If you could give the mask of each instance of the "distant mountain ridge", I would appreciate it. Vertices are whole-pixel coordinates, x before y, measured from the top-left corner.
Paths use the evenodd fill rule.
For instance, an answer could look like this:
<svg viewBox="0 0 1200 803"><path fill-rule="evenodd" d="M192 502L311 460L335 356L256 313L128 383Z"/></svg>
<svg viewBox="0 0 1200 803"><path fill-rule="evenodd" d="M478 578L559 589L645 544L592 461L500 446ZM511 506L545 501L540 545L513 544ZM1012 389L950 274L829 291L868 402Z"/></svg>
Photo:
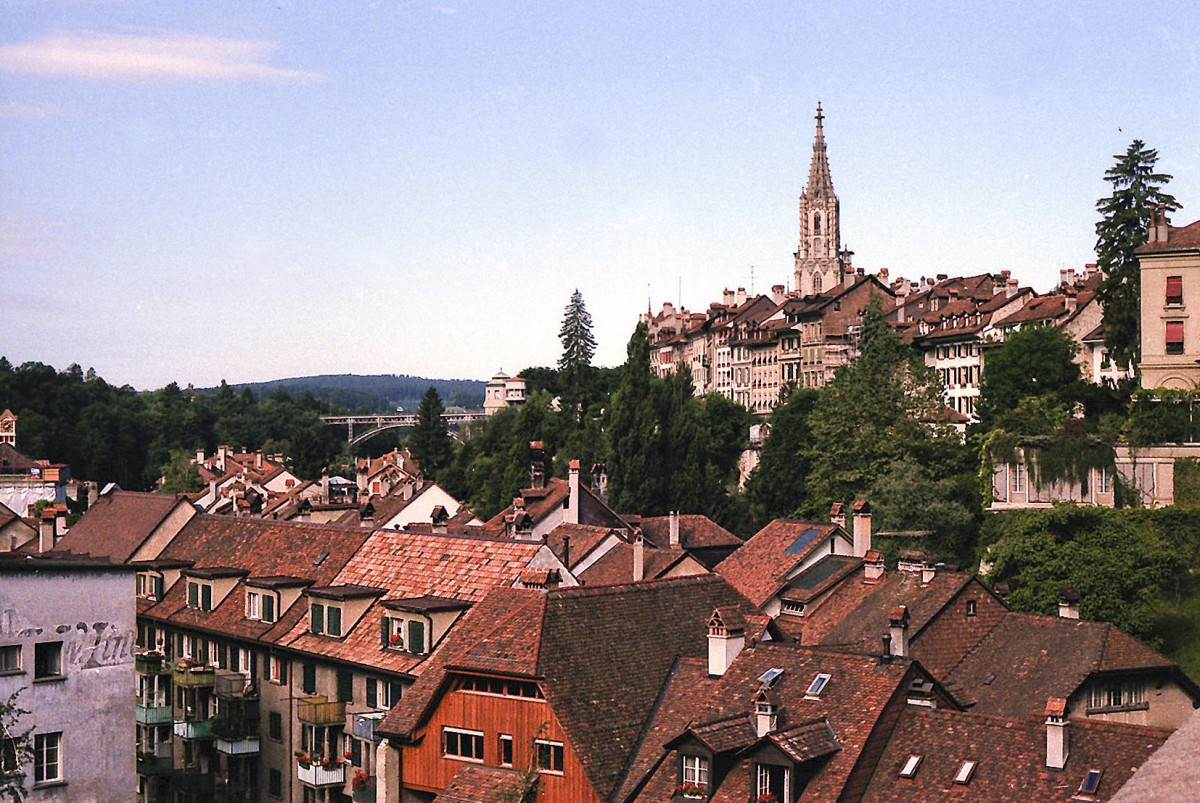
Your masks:
<svg viewBox="0 0 1200 803"><path fill-rule="evenodd" d="M230 385L237 392L248 389L258 398L265 398L280 389L295 398L309 392L316 398L349 408L374 413L393 412L399 407L415 412L422 396L430 385L436 388L445 406L458 406L474 410L483 406L485 381L454 379L434 379L404 375L362 375L344 374L286 378L271 381ZM216 392L216 388L198 389L202 393Z"/></svg>

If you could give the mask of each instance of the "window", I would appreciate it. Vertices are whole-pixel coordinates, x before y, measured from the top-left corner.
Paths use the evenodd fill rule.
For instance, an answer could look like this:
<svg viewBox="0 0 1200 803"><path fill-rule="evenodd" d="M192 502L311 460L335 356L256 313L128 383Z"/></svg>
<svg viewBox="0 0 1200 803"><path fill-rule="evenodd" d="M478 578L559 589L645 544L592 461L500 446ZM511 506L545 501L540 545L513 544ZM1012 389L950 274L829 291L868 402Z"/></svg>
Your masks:
<svg viewBox="0 0 1200 803"><path fill-rule="evenodd" d="M8 645L0 646L0 674L14 674L22 672L22 650L21 645Z"/></svg>
<svg viewBox="0 0 1200 803"><path fill-rule="evenodd" d="M312 602L310 608L310 629L312 633L320 635L322 634L340 638L342 634L342 612L340 607L333 605L327 605L320 603Z"/></svg>
<svg viewBox="0 0 1200 803"><path fill-rule="evenodd" d="M1123 679L1099 683L1090 689L1089 696L1088 710L1137 709L1147 708L1144 680L1136 679Z"/></svg>
<svg viewBox="0 0 1200 803"><path fill-rule="evenodd" d="M273 711L269 712L268 723L268 732L269 738L277 742L282 741L283 737L282 713Z"/></svg>
<svg viewBox="0 0 1200 803"><path fill-rule="evenodd" d="M683 755L682 760L682 784L707 787L709 780L709 762L706 756Z"/></svg>
<svg viewBox="0 0 1200 803"><path fill-rule="evenodd" d="M1178 355L1184 353L1184 325L1183 321L1167 321L1165 328L1166 354L1171 355Z"/></svg>
<svg viewBox="0 0 1200 803"><path fill-rule="evenodd" d="M465 760L483 762L483 733L446 727L443 730L443 752L445 756Z"/></svg>
<svg viewBox="0 0 1200 803"><path fill-rule="evenodd" d="M564 764L563 743L537 739L534 743L537 770L543 772L562 774L564 770Z"/></svg>
<svg viewBox="0 0 1200 803"><path fill-rule="evenodd" d="M901 769L899 775L902 778L910 778L914 777L921 763L923 756L915 754L910 754Z"/></svg>
<svg viewBox="0 0 1200 803"><path fill-rule="evenodd" d="M1012 463L1012 492L1017 493L1025 493L1025 467L1022 462Z"/></svg>
<svg viewBox="0 0 1200 803"><path fill-rule="evenodd" d="M1078 790L1081 794L1093 795L1097 792L1103 773L1102 769L1090 769L1086 774Z"/></svg>
<svg viewBox="0 0 1200 803"><path fill-rule="evenodd" d="M783 766L764 764L757 764L755 773L756 785L756 795L760 796L773 795L777 801L783 801L790 800L790 769Z"/></svg>
<svg viewBox="0 0 1200 803"><path fill-rule="evenodd" d="M1112 492L1112 476L1109 470L1105 466L1097 469L1097 493L1107 494Z"/></svg>
<svg viewBox="0 0 1200 803"><path fill-rule="evenodd" d="M212 611L212 588L210 584L200 582L193 580L189 580L188 583L187 607L207 611Z"/></svg>
<svg viewBox="0 0 1200 803"><path fill-rule="evenodd" d="M805 698L818 698L831 678L830 674L820 673L813 679L805 693Z"/></svg>
<svg viewBox="0 0 1200 803"><path fill-rule="evenodd" d="M7 735L0 738L0 778L9 775L17 774L21 772L21 763L18 758L17 744L15 739Z"/></svg>
<svg viewBox="0 0 1200 803"><path fill-rule="evenodd" d="M1183 306L1183 295L1182 276L1168 276L1166 279L1166 298L1165 303L1169 306Z"/></svg>
<svg viewBox="0 0 1200 803"><path fill-rule="evenodd" d="M138 572L136 580L136 592L137 596L155 600L161 600L163 596L163 580L162 576L148 572Z"/></svg>
<svg viewBox="0 0 1200 803"><path fill-rule="evenodd" d="M62 677L62 642L44 642L35 644L34 653L35 662L34 673L34 680Z"/></svg>
<svg viewBox="0 0 1200 803"><path fill-rule="evenodd" d="M310 631L314 634L322 635L325 631L325 606L320 603L312 602L310 605Z"/></svg>
<svg viewBox="0 0 1200 803"><path fill-rule="evenodd" d="M967 760L962 762L959 769L954 778L954 783L965 785L969 783L974 770L977 765L976 761Z"/></svg>
<svg viewBox="0 0 1200 803"><path fill-rule="evenodd" d="M34 783L38 784L58 782L63 780L61 748L62 733L37 734L34 737Z"/></svg>
<svg viewBox="0 0 1200 803"><path fill-rule="evenodd" d="M501 767L509 767L513 766L514 757L513 750L513 736L508 734L499 734L499 763Z"/></svg>
<svg viewBox="0 0 1200 803"><path fill-rule="evenodd" d="M268 680L277 684L284 684L287 682L286 671L287 665L285 659L276 655L270 655L268 661Z"/></svg>
<svg viewBox="0 0 1200 803"><path fill-rule="evenodd" d="M337 690L337 698L338 702L353 702L353 673L349 670L338 670L336 678Z"/></svg>
<svg viewBox="0 0 1200 803"><path fill-rule="evenodd" d="M268 793L273 797L278 798L282 798L282 774L280 770L275 768L270 768L268 772Z"/></svg>
<svg viewBox="0 0 1200 803"><path fill-rule="evenodd" d="M310 662L304 662L302 672L302 689L305 693L312 694L316 692L316 667L314 663Z"/></svg>
<svg viewBox="0 0 1200 803"><path fill-rule="evenodd" d="M966 600L966 616L973 617L977 615L977 600L971 599Z"/></svg>

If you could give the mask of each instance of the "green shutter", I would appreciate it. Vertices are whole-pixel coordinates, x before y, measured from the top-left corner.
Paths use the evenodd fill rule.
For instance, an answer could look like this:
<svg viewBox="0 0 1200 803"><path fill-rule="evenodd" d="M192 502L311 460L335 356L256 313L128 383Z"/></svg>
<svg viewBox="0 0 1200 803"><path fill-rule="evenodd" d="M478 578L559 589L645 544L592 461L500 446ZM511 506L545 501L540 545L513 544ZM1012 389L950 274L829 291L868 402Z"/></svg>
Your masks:
<svg viewBox="0 0 1200 803"><path fill-rule="evenodd" d="M385 616L381 618L381 626L380 631L381 645L385 647L390 646L391 619Z"/></svg>
<svg viewBox="0 0 1200 803"><path fill-rule="evenodd" d="M325 606L319 603L313 602L310 609L310 622L311 632L315 634L323 634L324 630Z"/></svg>
<svg viewBox="0 0 1200 803"><path fill-rule="evenodd" d="M306 693L313 694L316 690L316 667L314 663L306 661L303 665L302 690Z"/></svg>
<svg viewBox="0 0 1200 803"><path fill-rule="evenodd" d="M337 698L339 702L353 702L353 673L349 670L338 670L337 675Z"/></svg>
<svg viewBox="0 0 1200 803"><path fill-rule="evenodd" d="M240 659L240 652L238 648L234 647L229 647L229 660L228 667L230 671L237 672L241 672Z"/></svg>
<svg viewBox="0 0 1200 803"><path fill-rule="evenodd" d="M370 708L379 708L378 704L377 683L375 679L371 678L366 678L366 705Z"/></svg>
<svg viewBox="0 0 1200 803"><path fill-rule="evenodd" d="M212 611L212 589L210 585L204 584L200 586L201 592L201 609L205 611Z"/></svg>
<svg viewBox="0 0 1200 803"><path fill-rule="evenodd" d="M362 743L358 738L348 740L351 742L351 764L355 767L362 767Z"/></svg>
<svg viewBox="0 0 1200 803"><path fill-rule="evenodd" d="M152 576L152 591L156 600L163 600L164 579L160 576Z"/></svg>
<svg viewBox="0 0 1200 803"><path fill-rule="evenodd" d="M228 645L224 643L220 643L218 646L218 663L222 668L231 669L236 672L236 667L231 666L229 653L230 651Z"/></svg>
<svg viewBox="0 0 1200 803"><path fill-rule="evenodd" d="M275 621L275 599L273 595L263 593L261 601L261 618L263 622L272 623Z"/></svg>
<svg viewBox="0 0 1200 803"><path fill-rule="evenodd" d="M408 637L408 651L415 653L422 654L426 652L425 641L425 626L424 622L416 620L410 620L408 623L409 628Z"/></svg>
<svg viewBox="0 0 1200 803"><path fill-rule="evenodd" d="M393 707L401 700L403 685L399 682L388 682L388 698L387 703L388 707Z"/></svg>
<svg viewBox="0 0 1200 803"><path fill-rule="evenodd" d="M334 606L329 606L326 611L327 615L327 634L331 636L338 637L342 636L341 627L341 608Z"/></svg>
<svg viewBox="0 0 1200 803"><path fill-rule="evenodd" d="M195 609L200 607L199 598L199 584L189 581L188 584L187 607Z"/></svg>

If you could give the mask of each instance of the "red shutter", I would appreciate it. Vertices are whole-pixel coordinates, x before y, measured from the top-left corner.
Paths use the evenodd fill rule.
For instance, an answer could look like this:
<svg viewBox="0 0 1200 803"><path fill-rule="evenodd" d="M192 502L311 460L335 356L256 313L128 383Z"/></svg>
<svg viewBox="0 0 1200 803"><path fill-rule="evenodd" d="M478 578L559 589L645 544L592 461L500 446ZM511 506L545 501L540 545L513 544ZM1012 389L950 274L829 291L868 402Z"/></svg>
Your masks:
<svg viewBox="0 0 1200 803"><path fill-rule="evenodd" d="M1166 344L1177 344L1182 345L1184 340L1184 325L1182 321L1168 321L1166 324Z"/></svg>
<svg viewBox="0 0 1200 803"><path fill-rule="evenodd" d="M1182 276L1168 276L1166 280L1166 304L1171 305L1178 305L1183 303Z"/></svg>

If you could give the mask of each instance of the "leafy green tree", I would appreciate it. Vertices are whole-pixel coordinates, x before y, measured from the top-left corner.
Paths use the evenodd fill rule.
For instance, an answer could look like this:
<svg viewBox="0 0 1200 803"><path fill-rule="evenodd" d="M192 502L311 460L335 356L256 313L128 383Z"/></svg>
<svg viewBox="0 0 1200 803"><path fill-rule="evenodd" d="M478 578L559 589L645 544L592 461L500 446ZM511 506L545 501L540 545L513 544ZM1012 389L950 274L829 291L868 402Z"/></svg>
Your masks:
<svg viewBox="0 0 1200 803"><path fill-rule="evenodd" d="M17 767L24 767L33 760L32 727L22 730L20 719L31 712L20 707L18 699L23 689L18 689L0 702L0 743L0 749L4 750L5 755L0 755L0 762L6 763L10 761ZM29 793L25 787L26 777L24 772L0 771L0 800L8 800L14 803L22 803ZM0 770L5 770L4 766L0 763Z"/></svg>
<svg viewBox="0 0 1200 803"><path fill-rule="evenodd" d="M608 461L610 502L616 510L654 515L665 513L667 504L666 464L667 448L666 434L659 422L655 407L647 326L639 323L629 341L620 383L610 402L606 429L609 443L609 457Z"/></svg>
<svg viewBox="0 0 1200 803"><path fill-rule="evenodd" d="M563 349L558 365L563 391L563 406L577 420L589 401L592 367L591 362L596 349L592 319L585 306L582 295L577 288L572 295L566 308L559 336Z"/></svg>
<svg viewBox="0 0 1200 803"><path fill-rule="evenodd" d="M867 495L873 506L873 526L878 532L913 531L929 533L914 539L906 536L903 543L898 539L878 538L874 543L891 563L901 547L921 548L936 555L938 559L962 565L973 564L975 543L982 517L982 507L977 484L969 473L961 473L935 480L929 469L907 456L890 464L885 472L874 480Z"/></svg>
<svg viewBox="0 0 1200 803"><path fill-rule="evenodd" d="M1016 408L1024 398L1044 397L1053 404L1068 404L1079 398L1082 379L1080 368L1074 360L1079 348L1073 338L1065 331L1056 327L1031 327L1014 332L1001 346L988 352L981 380L981 396L978 410L982 427L989 428L999 415Z"/></svg>
<svg viewBox="0 0 1200 803"><path fill-rule="evenodd" d="M163 493L192 493L202 490L204 486L195 463L193 453L183 449L172 450L167 462L161 466L161 474L163 483L160 489Z"/></svg>
<svg viewBox="0 0 1200 803"><path fill-rule="evenodd" d="M1096 225L1097 242L1096 246L1097 264L1107 274L1099 289L1099 297L1104 309L1105 344L1119 363L1136 364L1139 357L1140 278L1135 249L1147 241L1147 229L1153 209L1160 205L1169 213L1181 208L1174 197L1161 190L1172 178L1167 174L1155 172L1159 152L1146 146L1142 140L1135 139L1124 154L1113 155L1117 163L1105 173L1105 180L1113 186L1112 195L1097 200L1096 207L1103 217Z"/></svg>
<svg viewBox="0 0 1200 803"><path fill-rule="evenodd" d="M774 409L768 422L770 429L769 434L763 444L761 458L746 484L746 493L756 520L761 526L774 518L791 517L805 509L809 494L808 480L814 457L811 448L811 431L810 418L818 398L818 391L810 389L792 389L785 401Z"/></svg>
<svg viewBox="0 0 1200 803"><path fill-rule="evenodd" d="M418 408L416 424L408 439L408 446L420 466L425 476L436 479L439 472L449 465L453 457L453 443L442 416L445 411L439 394L435 387L430 386L425 393Z"/></svg>
<svg viewBox="0 0 1200 803"><path fill-rule="evenodd" d="M818 513L835 501L849 502L865 493L873 482L894 462L907 457L935 469L934 480L969 469L973 459L947 421L942 385L933 369L926 366L918 353L900 341L889 328L879 300L874 300L864 314L860 356L855 364L840 368L831 383L822 389L810 418L813 468L809 476L809 504L811 512Z"/></svg>

